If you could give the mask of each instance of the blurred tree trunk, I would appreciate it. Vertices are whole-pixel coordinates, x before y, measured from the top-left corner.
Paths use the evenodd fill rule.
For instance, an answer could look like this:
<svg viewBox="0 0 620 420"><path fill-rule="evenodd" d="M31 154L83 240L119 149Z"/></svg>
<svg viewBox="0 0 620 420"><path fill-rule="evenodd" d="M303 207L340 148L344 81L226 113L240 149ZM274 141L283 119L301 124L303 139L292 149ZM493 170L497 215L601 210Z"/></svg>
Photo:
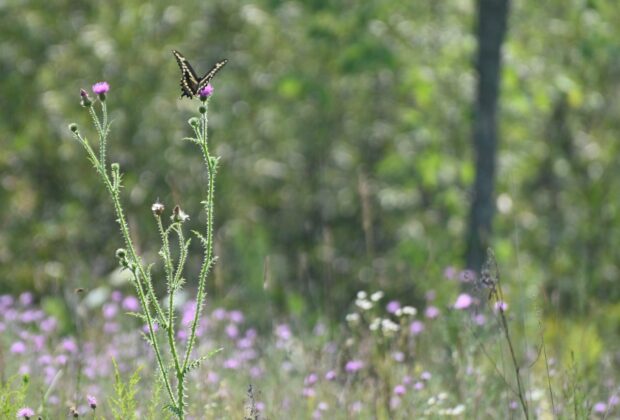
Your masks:
<svg viewBox="0 0 620 420"><path fill-rule="evenodd" d="M477 5L478 22L477 27L478 50L476 60L476 68L478 76L476 105L475 106L473 139L476 159L476 174L469 220L466 255L466 267L479 270L484 261L486 249L489 243L494 211L493 193L495 181L496 153L498 140L497 135L497 109L501 64L501 48L506 32L509 7L509 0L478 0Z"/></svg>

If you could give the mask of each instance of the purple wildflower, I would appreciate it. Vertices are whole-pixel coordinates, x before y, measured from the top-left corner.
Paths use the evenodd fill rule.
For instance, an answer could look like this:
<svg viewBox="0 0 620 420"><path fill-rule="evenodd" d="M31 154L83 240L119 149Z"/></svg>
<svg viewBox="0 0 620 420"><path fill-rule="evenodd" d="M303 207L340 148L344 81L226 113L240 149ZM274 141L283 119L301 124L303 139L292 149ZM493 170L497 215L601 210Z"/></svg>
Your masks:
<svg viewBox="0 0 620 420"><path fill-rule="evenodd" d="M33 294L29 292L23 292L19 297L20 303L24 306L28 306L32 304L34 299L33 298Z"/></svg>
<svg viewBox="0 0 620 420"><path fill-rule="evenodd" d="M121 302L123 297L122 292L121 292L118 290L114 290L111 294L111 298L113 302Z"/></svg>
<svg viewBox="0 0 620 420"><path fill-rule="evenodd" d="M20 408L17 412L17 416L16 417L18 418L23 417L21 418L29 419L35 415L35 414L34 410L29 407L22 407L24 408Z"/></svg>
<svg viewBox="0 0 620 420"><path fill-rule="evenodd" d="M451 266L449 266L445 268L443 274L445 278L449 280L453 280L456 276L457 272L455 268Z"/></svg>
<svg viewBox="0 0 620 420"><path fill-rule="evenodd" d="M607 411L607 407L606 403L602 402L597 402L593 407L594 412L599 413L604 413Z"/></svg>
<svg viewBox="0 0 620 420"><path fill-rule="evenodd" d="M425 311L425 316L430 319L434 319L438 317L440 315L440 311L437 307L433 306L428 306Z"/></svg>
<svg viewBox="0 0 620 420"><path fill-rule="evenodd" d="M210 96L213 94L214 90L213 86L209 83L199 92L200 99L204 101L205 100Z"/></svg>
<svg viewBox="0 0 620 420"><path fill-rule="evenodd" d="M425 385L423 382L419 381L414 384L414 389L419 391L420 390L424 389Z"/></svg>
<svg viewBox="0 0 620 420"><path fill-rule="evenodd" d="M508 305L506 302L502 301L496 301L494 305L494 310L497 312L502 311L500 312L504 312L508 309Z"/></svg>
<svg viewBox="0 0 620 420"><path fill-rule="evenodd" d="M394 388L394 394L400 396L404 395L406 392L406 388L404 385L400 384Z"/></svg>
<svg viewBox="0 0 620 420"><path fill-rule="evenodd" d="M46 333L50 333L54 331L56 329L57 325L57 321L53 316L52 318L51 316L46 318L41 321L40 326L41 331L45 332Z"/></svg>
<svg viewBox="0 0 620 420"><path fill-rule="evenodd" d="M95 397L91 395L87 395L87 401L91 409L95 410L97 406L97 401Z"/></svg>
<svg viewBox="0 0 620 420"><path fill-rule="evenodd" d="M399 302L394 300L392 301L390 301L386 306L386 308L387 312L391 313L395 313L401 306Z"/></svg>
<svg viewBox="0 0 620 420"><path fill-rule="evenodd" d="M75 341L71 338L67 338L62 341L62 348L66 351L70 353L75 353L78 351L78 347Z"/></svg>
<svg viewBox="0 0 620 420"><path fill-rule="evenodd" d="M315 390L312 388L308 387L304 387L302 393L303 396L309 398L314 397L316 394Z"/></svg>
<svg viewBox="0 0 620 420"><path fill-rule="evenodd" d="M347 362L345 366L345 370L350 373L352 373L356 372L360 370L364 367L364 363L362 361L358 360L352 360Z"/></svg>
<svg viewBox="0 0 620 420"><path fill-rule="evenodd" d="M236 359L232 358L225 360L223 366L223 367L227 369L237 369L239 368L241 363Z"/></svg>
<svg viewBox="0 0 620 420"><path fill-rule="evenodd" d="M333 370L329 370L325 375L325 379L329 381L333 381L336 377L337 375L335 371Z"/></svg>
<svg viewBox="0 0 620 420"><path fill-rule="evenodd" d="M233 310L228 313L228 316L231 321L238 324L243 322L244 320L244 316L242 312L238 310Z"/></svg>
<svg viewBox="0 0 620 420"><path fill-rule="evenodd" d="M98 95L104 94L108 92L110 88L109 84L108 83L104 81L105 82L99 82L93 85L92 88L93 92Z"/></svg>
<svg viewBox="0 0 620 420"><path fill-rule="evenodd" d="M10 348L10 352L16 354L21 354L25 352L26 350L26 346L23 342L19 341L18 341L14 343L13 343Z"/></svg>
<svg viewBox="0 0 620 420"><path fill-rule="evenodd" d="M304 383L307 386L311 386L315 384L318 380L318 375L315 373L311 373L305 378Z"/></svg>
<svg viewBox="0 0 620 420"><path fill-rule="evenodd" d="M397 362L403 362L405 358L405 356L403 352L397 351L392 354L392 358Z"/></svg>
<svg viewBox="0 0 620 420"><path fill-rule="evenodd" d="M281 324L276 327L276 329L275 333L278 338L284 341L288 341L292 336L292 334L288 325L286 324Z"/></svg>
<svg viewBox="0 0 620 420"><path fill-rule="evenodd" d="M232 324L228 324L225 329L226 333L227 336L232 339L236 338L239 334L239 330L237 326L238 325Z"/></svg>
<svg viewBox="0 0 620 420"><path fill-rule="evenodd" d="M111 319L115 317L118 311L118 306L114 303L106 303L108 304L104 304L102 309L104 318L107 319Z"/></svg>
<svg viewBox="0 0 620 420"><path fill-rule="evenodd" d="M425 327L423 322L416 320L411 323L410 327L410 331L413 336L418 335L422 332L424 331Z"/></svg>
<svg viewBox="0 0 620 420"><path fill-rule="evenodd" d="M431 379L432 378L432 374L430 372L426 371L424 371L420 376L421 379L427 381Z"/></svg>
<svg viewBox="0 0 620 420"><path fill-rule="evenodd" d="M469 294L463 293L458 296L458 297L454 305L455 310L456 309L465 309L469 307L473 303L473 299Z"/></svg>
<svg viewBox="0 0 620 420"><path fill-rule="evenodd" d="M140 309L140 305L138 300L136 297L132 296L128 296L123 299L122 304L123 309L130 311L136 312Z"/></svg>
<svg viewBox="0 0 620 420"><path fill-rule="evenodd" d="M474 316L474 321L476 324L477 325L481 326L485 324L486 322L486 317L483 315L485 314L478 314Z"/></svg>

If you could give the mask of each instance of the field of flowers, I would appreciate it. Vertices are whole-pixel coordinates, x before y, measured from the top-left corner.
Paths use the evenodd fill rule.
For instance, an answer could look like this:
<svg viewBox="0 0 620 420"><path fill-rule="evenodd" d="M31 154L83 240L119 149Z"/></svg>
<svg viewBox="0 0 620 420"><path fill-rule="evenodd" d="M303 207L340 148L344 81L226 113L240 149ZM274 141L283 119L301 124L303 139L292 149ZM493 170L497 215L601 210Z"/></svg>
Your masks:
<svg viewBox="0 0 620 420"><path fill-rule="evenodd" d="M269 328L257 329L241 310L207 306L199 329L196 353L213 355L190 375L188 418L291 418L362 419L447 418L523 418L524 413L501 325L502 314L509 323L514 321L509 304L479 305L478 299L466 293L456 294L450 303L437 302L432 289L418 306L387 299L381 291L357 293L341 326L318 322L312 330L295 320L278 320ZM158 419L170 416L163 408L165 397L156 376L154 352L142 338L146 326L126 313L139 311L139 302L132 294L104 288L77 292L66 317L48 300L35 302L31 293L0 296L0 362L3 384L0 401L0 418L141 418ZM531 418L616 418L620 415L617 383L591 388L569 368L560 367L549 354L536 354L537 343L529 343L530 348L523 348L524 339L514 344L522 360L521 378L525 405ZM195 305L193 301L180 299L177 308L179 323L178 340L186 340ZM459 281L448 272L441 282L452 283L457 291Z"/></svg>

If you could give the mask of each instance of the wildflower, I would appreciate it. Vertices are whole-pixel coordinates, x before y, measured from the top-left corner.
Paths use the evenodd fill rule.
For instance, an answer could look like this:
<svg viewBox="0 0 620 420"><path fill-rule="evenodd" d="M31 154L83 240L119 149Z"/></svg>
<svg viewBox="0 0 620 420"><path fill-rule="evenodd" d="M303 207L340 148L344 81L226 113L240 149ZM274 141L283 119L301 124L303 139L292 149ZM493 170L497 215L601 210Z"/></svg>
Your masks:
<svg viewBox="0 0 620 420"><path fill-rule="evenodd" d="M465 309L469 307L473 302L473 298L469 295L465 293L461 293L458 297L454 305L455 310L456 309Z"/></svg>
<svg viewBox="0 0 620 420"><path fill-rule="evenodd" d="M394 388L394 394L400 396L404 395L406 392L406 388L404 385L400 384Z"/></svg>
<svg viewBox="0 0 620 420"><path fill-rule="evenodd" d="M99 98L102 102L106 100L106 96L105 94L109 91L110 87L108 83L104 81L105 82L99 82L93 85L92 89L95 94L99 96Z"/></svg>
<svg viewBox="0 0 620 420"><path fill-rule="evenodd" d="M378 291L374 293L370 296L371 301L376 302L383 298L384 297L384 293L382 291Z"/></svg>
<svg viewBox="0 0 620 420"><path fill-rule="evenodd" d="M239 368L240 366L240 362L236 359L232 358L226 360L223 365L225 369L230 369L234 370Z"/></svg>
<svg viewBox="0 0 620 420"><path fill-rule="evenodd" d="M315 390L313 388L305 387L304 386L302 393L303 396L307 398L311 398L315 396L316 394Z"/></svg>
<svg viewBox="0 0 620 420"><path fill-rule="evenodd" d="M67 338L62 341L62 348L66 351L70 353L75 353L79 350L78 349L76 342L72 339L71 338Z"/></svg>
<svg viewBox="0 0 620 420"><path fill-rule="evenodd" d="M348 323L352 325L359 323L360 317L358 313L349 313L351 314L347 314L345 318L347 322Z"/></svg>
<svg viewBox="0 0 620 420"><path fill-rule="evenodd" d="M239 334L239 332L238 327L234 324L230 324L225 327L226 334L227 336L232 339L236 338Z"/></svg>
<svg viewBox="0 0 620 420"><path fill-rule="evenodd" d="M19 341L13 343L10 348L10 352L16 354L23 354L26 350L26 346L23 342Z"/></svg>
<svg viewBox="0 0 620 420"><path fill-rule="evenodd" d="M390 301L386 306L387 313L388 312L394 314L401 306L399 302L394 300L392 301Z"/></svg>
<svg viewBox="0 0 620 420"><path fill-rule="evenodd" d="M118 307L116 304L112 303L108 303L103 305L102 309L103 315L105 319L111 319L115 317L118 311Z"/></svg>
<svg viewBox="0 0 620 420"><path fill-rule="evenodd" d="M311 386L315 384L318 380L318 375L315 373L310 373L304 380L304 384L307 386Z"/></svg>
<svg viewBox="0 0 620 420"><path fill-rule="evenodd" d="M427 381L431 379L432 378L432 374L430 372L426 371L424 371L420 376L421 379Z"/></svg>
<svg viewBox="0 0 620 420"><path fill-rule="evenodd" d="M91 409L95 410L97 406L97 401L95 397L91 395L87 395L87 401Z"/></svg>
<svg viewBox="0 0 620 420"><path fill-rule="evenodd" d="M238 324L243 322L244 320L244 316L242 312L238 310L232 310L234 311L230 311L228 315L230 320L234 323L236 323Z"/></svg>
<svg viewBox="0 0 620 420"><path fill-rule="evenodd" d="M413 336L418 335L422 332L424 331L425 327L423 322L417 320L413 322L412 322L410 326L410 331Z"/></svg>
<svg viewBox="0 0 620 420"><path fill-rule="evenodd" d="M325 402L324 403L323 401L318 404L318 409L321 411L327 411L329 409L329 405Z"/></svg>
<svg viewBox="0 0 620 420"><path fill-rule="evenodd" d="M337 376L335 371L333 370L329 370L325 375L325 379L329 381L333 381L336 377Z"/></svg>
<svg viewBox="0 0 620 420"><path fill-rule="evenodd" d="M189 215L188 215L181 209L179 205L176 205L173 210L173 215L171 216L171 220L175 222L184 222L190 219Z"/></svg>
<svg viewBox="0 0 620 420"><path fill-rule="evenodd" d="M438 317L440 314L440 312L438 308L434 306L430 306L426 308L425 312L425 316L430 319L434 319Z"/></svg>
<svg viewBox="0 0 620 420"><path fill-rule="evenodd" d="M284 341L287 341L292 338L292 334L288 325L286 324L281 324L276 327L276 329L275 333L278 338Z"/></svg>
<svg viewBox="0 0 620 420"><path fill-rule="evenodd" d="M450 266L449 266L445 268L443 274L445 278L449 280L453 280L456 276L456 270L454 267Z"/></svg>
<svg viewBox="0 0 620 420"><path fill-rule="evenodd" d="M161 216L163 213L165 209L165 206L157 200L156 202L152 204L151 210L155 216Z"/></svg>
<svg viewBox="0 0 620 420"><path fill-rule="evenodd" d="M486 322L486 317L482 314L476 314L473 319L475 324L481 326L485 324Z"/></svg>
<svg viewBox="0 0 620 420"><path fill-rule="evenodd" d="M381 324L382 332L387 335L397 332L399 329L399 325L389 319L382 319Z"/></svg>
<svg viewBox="0 0 620 420"><path fill-rule="evenodd" d="M357 296L356 294L358 300L359 299L366 299L367 297L367 293L364 291L358 291Z"/></svg>
<svg viewBox="0 0 620 420"><path fill-rule="evenodd" d="M71 407L70 410L71 415L75 418L78 418L79 416L79 412L77 408L75 407Z"/></svg>
<svg viewBox="0 0 620 420"><path fill-rule="evenodd" d="M49 333L53 332L56 328L57 326L57 322L56 318L50 316L41 321L40 326L41 331L46 332L44 333Z"/></svg>
<svg viewBox="0 0 620 420"><path fill-rule="evenodd" d="M17 411L17 418L23 418L27 420L34 416L35 414L34 410L28 407L23 407Z"/></svg>
<svg viewBox="0 0 620 420"><path fill-rule="evenodd" d="M494 307L494 309L497 313L498 311L505 312L508 308L508 304L505 302L500 300L500 301L495 302Z"/></svg>
<svg viewBox="0 0 620 420"><path fill-rule="evenodd" d="M425 385L423 382L419 381L414 384L414 389L419 391L420 390L424 389Z"/></svg>
<svg viewBox="0 0 620 420"><path fill-rule="evenodd" d="M213 94L214 90L213 86L210 83L202 89L199 93L200 100L204 102L209 97Z"/></svg>
<svg viewBox="0 0 620 420"><path fill-rule="evenodd" d="M364 363L362 361L358 360L352 360L347 362L345 366L345 370L350 373L352 373L356 372L360 370L364 367Z"/></svg>
<svg viewBox="0 0 620 420"><path fill-rule="evenodd" d="M76 133L78 132L78 128L77 124L73 123L71 123L70 125L69 123L69 128L71 132Z"/></svg>
<svg viewBox="0 0 620 420"><path fill-rule="evenodd" d="M366 299L357 299L355 302L356 306L357 306L363 310L368 310L372 308L373 307L373 303L370 301Z"/></svg>
<svg viewBox="0 0 620 420"><path fill-rule="evenodd" d="M140 305L138 300L136 297L132 296L128 296L123 299L122 304L123 309L134 312L138 311L140 309Z"/></svg>
<svg viewBox="0 0 620 420"><path fill-rule="evenodd" d="M34 300L33 294L29 292L23 292L19 297L20 303L24 306L28 306L32 304Z"/></svg>
<svg viewBox="0 0 620 420"><path fill-rule="evenodd" d="M415 316L417 313L417 309L414 307L410 306L406 306L401 309L403 314L406 315L411 316Z"/></svg>
<svg viewBox="0 0 620 420"><path fill-rule="evenodd" d="M606 403L602 402L597 402L593 407L593 411L597 413L604 413L607 411L607 407Z"/></svg>

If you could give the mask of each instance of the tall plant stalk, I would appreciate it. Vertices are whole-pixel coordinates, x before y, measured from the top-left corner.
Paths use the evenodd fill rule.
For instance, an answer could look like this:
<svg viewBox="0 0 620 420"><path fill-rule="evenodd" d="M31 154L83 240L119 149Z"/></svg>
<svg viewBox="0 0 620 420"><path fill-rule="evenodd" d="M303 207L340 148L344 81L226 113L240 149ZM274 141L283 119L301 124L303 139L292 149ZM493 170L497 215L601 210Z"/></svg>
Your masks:
<svg viewBox="0 0 620 420"><path fill-rule="evenodd" d="M98 136L98 155L74 123L69 126L73 135L83 147L110 196L125 247L117 250L116 255L122 268L130 271L133 284L141 306L141 312L131 314L143 320L147 326L147 333L143 336L153 348L161 378L169 400L166 407L180 419L185 418L188 401L186 393L188 374L215 352L192 359L192 354L196 341L196 336L206 296L205 288L208 275L215 261L213 253L214 198L215 182L219 158L211 155L207 138L207 107L212 88L200 94L199 118L194 117L189 121L195 136L184 138L198 145L204 159L209 180L206 199L202 203L207 216L205 233L191 231L201 242L204 253L198 281L194 315L189 328L189 336L183 357L175 337L175 295L184 283L183 272L191 239L185 239L183 224L189 218L178 205L173 210L170 224L166 226L162 218L165 209L163 204L156 202L151 208L155 218L162 245L159 254L162 259L167 287L167 309L163 309L155 293L151 272L152 264L146 265L138 253L132 239L121 200L122 176L119 163L112 163L108 169L106 162L107 143L110 125L107 112L106 97L109 87L106 83L101 83L92 87L99 100L94 101L82 90L82 105L88 109ZM175 262L171 251L170 235L175 235L179 245L179 254ZM99 103L101 110L101 118L94 107ZM158 335L159 327L165 334L165 338Z"/></svg>

